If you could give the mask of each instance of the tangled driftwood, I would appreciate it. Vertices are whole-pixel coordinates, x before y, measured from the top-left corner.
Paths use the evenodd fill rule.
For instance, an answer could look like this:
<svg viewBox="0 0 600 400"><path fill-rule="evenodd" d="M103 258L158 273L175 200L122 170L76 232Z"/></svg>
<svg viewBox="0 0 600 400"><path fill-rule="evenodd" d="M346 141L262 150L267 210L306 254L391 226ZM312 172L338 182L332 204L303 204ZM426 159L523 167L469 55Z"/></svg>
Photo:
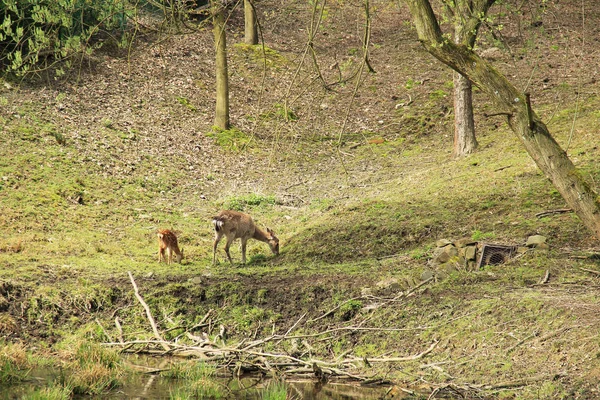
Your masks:
<svg viewBox="0 0 600 400"><path fill-rule="evenodd" d="M431 280L422 282L419 286L390 298L383 299L372 296L363 296L348 300L317 318L306 320L306 314L302 315L285 333L279 334L274 333L268 337L242 340L237 343L224 343L225 329L222 325L219 334L210 338L206 331L199 335L191 333L200 329L215 325L211 318L214 313L211 309L198 323L184 331L185 340L169 341L164 339L157 325L149 307L141 295L132 274L128 273L133 287L135 296L144 309L154 336L154 340L138 340L124 341L120 319L115 317L115 324L120 340L105 343L106 346L118 347L124 352L129 352L190 357L194 357L237 374L248 371L256 371L275 376L293 375L311 375L323 381L333 378L345 378L363 382L382 381L371 376L365 376L359 371L374 364L406 362L423 358L438 345L436 340L420 353L403 357L377 357L371 358L350 356L348 352L334 359L325 360L312 357L310 340L322 341L332 339L334 334L367 331L379 332L408 331L421 330L427 328L378 328L363 326L365 324L342 326L308 334L293 334L307 323L312 323L328 316L350 301L368 298L379 301L374 307L382 307L398 301L411 294ZM283 343L294 350L283 350ZM273 350L265 351L266 344Z"/></svg>

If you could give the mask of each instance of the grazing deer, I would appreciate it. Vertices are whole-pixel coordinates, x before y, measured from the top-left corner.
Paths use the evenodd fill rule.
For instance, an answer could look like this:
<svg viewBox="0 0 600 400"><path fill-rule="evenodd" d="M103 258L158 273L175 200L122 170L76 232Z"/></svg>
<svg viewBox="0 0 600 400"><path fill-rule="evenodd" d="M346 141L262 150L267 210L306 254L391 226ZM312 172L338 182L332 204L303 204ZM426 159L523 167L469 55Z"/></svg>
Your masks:
<svg viewBox="0 0 600 400"><path fill-rule="evenodd" d="M216 265L216 256L217 246L224 235L226 238L225 252L231 264L233 265L229 250L231 243L236 239L241 238L242 264L246 264L246 249L247 241L252 238L267 243L272 251L275 255L279 255L279 241L272 230L268 228L264 231L255 225L250 215L235 211L226 210L221 212L212 219L215 229L215 238L213 246L213 265Z"/></svg>
<svg viewBox="0 0 600 400"><path fill-rule="evenodd" d="M173 259L173 254L175 254L175 261L180 264L183 257L183 250L180 250L178 244L176 235L172 231L168 230L160 230L157 232L159 247L159 263L164 260L170 265ZM166 251L166 257L164 256Z"/></svg>

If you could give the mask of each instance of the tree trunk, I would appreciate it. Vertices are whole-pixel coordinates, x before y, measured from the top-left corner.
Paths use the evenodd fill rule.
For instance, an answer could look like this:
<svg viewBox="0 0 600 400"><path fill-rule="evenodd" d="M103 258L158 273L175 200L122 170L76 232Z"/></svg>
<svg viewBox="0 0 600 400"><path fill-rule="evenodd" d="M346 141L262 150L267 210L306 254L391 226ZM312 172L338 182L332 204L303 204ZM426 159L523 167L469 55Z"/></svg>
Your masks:
<svg viewBox="0 0 600 400"><path fill-rule="evenodd" d="M230 127L229 112L229 93L228 78L227 55L224 9L219 4L219 2L213 2L213 30L215 43L216 57L216 98L215 121L215 126L226 131Z"/></svg>
<svg viewBox="0 0 600 400"><path fill-rule="evenodd" d="M600 240L600 200L597 194L584 179L563 150L550 134L546 126L532 110L526 95L520 92L500 73L489 63L480 57L467 46L456 44L444 38L432 8L428 0L407 0L420 41L429 52L441 61L466 77L490 97L497 107L497 111L507 115L509 125L539 168L553 184L567 203L581 219L584 225Z"/></svg>
<svg viewBox="0 0 600 400"><path fill-rule="evenodd" d="M476 137L473 111L472 90L472 85L469 79L458 73L454 73L454 116L455 120L454 143L453 153L455 157L460 157L474 152L478 145ZM457 45L463 45L473 48L482 19L496 0L457 0L452 3L446 3L447 10L454 18L454 40Z"/></svg>
<svg viewBox="0 0 600 400"><path fill-rule="evenodd" d="M453 153L455 157L460 157L474 152L478 145L476 138L474 122L472 96L472 85L470 81L458 72L454 72L454 117L455 121L454 138L454 149Z"/></svg>
<svg viewBox="0 0 600 400"><path fill-rule="evenodd" d="M254 45L258 44L258 38L257 25L256 12L252 0L244 0L245 29L245 43L250 45Z"/></svg>

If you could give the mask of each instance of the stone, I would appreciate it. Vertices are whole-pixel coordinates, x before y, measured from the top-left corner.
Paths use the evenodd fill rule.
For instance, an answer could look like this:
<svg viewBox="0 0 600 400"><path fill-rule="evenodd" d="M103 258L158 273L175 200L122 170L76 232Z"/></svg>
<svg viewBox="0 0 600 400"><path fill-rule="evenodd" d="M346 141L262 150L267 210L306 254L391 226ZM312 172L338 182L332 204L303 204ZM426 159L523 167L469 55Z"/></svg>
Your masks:
<svg viewBox="0 0 600 400"><path fill-rule="evenodd" d="M541 235L533 235L529 237L528 238L526 242L526 246L531 247L536 247L540 245L541 244L545 244L546 242L546 237Z"/></svg>
<svg viewBox="0 0 600 400"><path fill-rule="evenodd" d="M448 262L452 258L458 256L458 250L453 246L447 246L442 248L437 251L433 258L433 262L436 264L442 264Z"/></svg>
<svg viewBox="0 0 600 400"><path fill-rule="evenodd" d="M477 247L474 245L470 245L465 247L465 253L464 255L465 259L470 260L476 260L476 251Z"/></svg>
<svg viewBox="0 0 600 400"><path fill-rule="evenodd" d="M502 57L502 52L500 48L496 47L490 47L490 48L480 51L480 56L489 60L496 60Z"/></svg>
<svg viewBox="0 0 600 400"><path fill-rule="evenodd" d="M530 248L523 246L519 246L516 251L518 255L519 254L522 254L527 253L530 249Z"/></svg>
<svg viewBox="0 0 600 400"><path fill-rule="evenodd" d="M459 248L463 248L468 246L471 245L477 244L477 241L467 237L468 238L463 238L458 240L454 242L454 245Z"/></svg>
<svg viewBox="0 0 600 400"><path fill-rule="evenodd" d="M387 278L376 283L376 285L379 290L388 291L397 291L401 290L401 286L399 280L396 278Z"/></svg>
<svg viewBox="0 0 600 400"><path fill-rule="evenodd" d="M436 247L441 248L446 247L444 246L452 245L452 242L446 239L440 239L436 241Z"/></svg>
<svg viewBox="0 0 600 400"><path fill-rule="evenodd" d="M192 284L197 285L201 285L202 283L202 278L198 276L196 276L192 278L191 277L190 281Z"/></svg>
<svg viewBox="0 0 600 400"><path fill-rule="evenodd" d="M425 269L421 275L421 280L424 281L428 280L434 277L434 275L433 271L429 269Z"/></svg>

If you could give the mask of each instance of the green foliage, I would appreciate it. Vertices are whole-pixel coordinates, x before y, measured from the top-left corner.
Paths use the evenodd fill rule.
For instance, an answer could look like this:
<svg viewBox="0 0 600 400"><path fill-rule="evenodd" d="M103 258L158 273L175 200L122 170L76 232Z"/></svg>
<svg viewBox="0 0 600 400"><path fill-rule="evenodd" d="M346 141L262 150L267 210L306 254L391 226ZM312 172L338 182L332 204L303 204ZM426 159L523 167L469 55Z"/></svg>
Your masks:
<svg viewBox="0 0 600 400"><path fill-rule="evenodd" d="M178 96L177 99L178 102L182 105L183 105L192 111L197 111L197 107L192 104L187 98Z"/></svg>
<svg viewBox="0 0 600 400"><path fill-rule="evenodd" d="M12 344L0 344L3 347L0 347L0 384L5 384L23 381L28 377L30 366L25 350L22 345Z"/></svg>
<svg viewBox="0 0 600 400"><path fill-rule="evenodd" d="M28 400L68 400L72 398L72 392L71 388L59 386L48 386L50 387L38 388L32 392L27 394L22 398L26 398Z"/></svg>
<svg viewBox="0 0 600 400"><path fill-rule="evenodd" d="M92 365L101 365L111 369L120 366L121 360L119 354L96 343L85 341L80 344L76 351L76 358L81 366Z"/></svg>
<svg viewBox="0 0 600 400"><path fill-rule="evenodd" d="M247 195L231 197L224 202L224 208L232 210L240 211L244 211L249 207L255 207L265 205L276 205L276 200L275 196L271 195L261 195L253 193Z"/></svg>
<svg viewBox="0 0 600 400"><path fill-rule="evenodd" d="M432 100L435 100L444 98L448 96L448 93L443 90L435 90L429 94L429 98Z"/></svg>
<svg viewBox="0 0 600 400"><path fill-rule="evenodd" d="M216 375L216 371L215 367L201 361L190 361L186 362L180 362L176 363L168 370L161 372L161 376L171 379L181 379L195 381L213 377Z"/></svg>
<svg viewBox="0 0 600 400"><path fill-rule="evenodd" d="M214 138L217 145L227 150L232 151L241 151L247 148L250 144L253 137L240 130L235 128L224 130L214 126L212 132L207 134L208 137Z"/></svg>
<svg viewBox="0 0 600 400"><path fill-rule="evenodd" d="M261 400L286 400L288 397L287 388L284 382L280 381L270 381L267 386L261 394Z"/></svg>
<svg viewBox="0 0 600 400"><path fill-rule="evenodd" d="M478 230L474 230L471 237L473 241L480 241L495 238L495 234L491 232L482 232Z"/></svg>
<svg viewBox="0 0 600 400"><path fill-rule="evenodd" d="M63 387L72 388L73 394L82 394L95 395L103 393L109 390L120 386L123 373L122 362L118 354L111 350L105 348L98 344L85 341L80 343L75 350L75 360L69 364L66 373L60 376L58 381Z"/></svg>
<svg viewBox="0 0 600 400"><path fill-rule="evenodd" d="M184 380L183 384L176 390L170 393L170 399L218 399L226 397L225 388L215 380L216 372L215 367L203 362L193 361L175 363L170 369L161 373L161 376L171 379Z"/></svg>
<svg viewBox="0 0 600 400"><path fill-rule="evenodd" d="M298 116L292 108L285 104L276 103L273 108L275 108L261 115L262 118L268 120L272 119L275 120L279 120L287 122L298 121Z"/></svg>
<svg viewBox="0 0 600 400"><path fill-rule="evenodd" d="M352 300L343 304L339 309L338 314L341 321L348 321L354 317L363 306L362 302L358 300Z"/></svg>
<svg viewBox="0 0 600 400"><path fill-rule="evenodd" d="M124 31L127 18L128 2L124 0L101 0L97 1L75 0L59 0L55 1L37 0L3 0L0 6L0 13L3 21L0 25L0 41L3 45L3 51L0 55L0 66L6 72L11 72L21 75L35 71L44 62L62 60L66 69L71 66L70 58L75 54L88 53L99 47L100 43L93 43L93 38L101 32ZM65 73L62 68L58 68L55 73L60 76Z"/></svg>
<svg viewBox="0 0 600 400"><path fill-rule="evenodd" d="M247 56L245 57L250 60L256 63L262 63L269 67L279 65L286 62L285 58L282 54L275 50L266 46L261 45L263 44L252 45L244 43L237 43L232 47Z"/></svg>

